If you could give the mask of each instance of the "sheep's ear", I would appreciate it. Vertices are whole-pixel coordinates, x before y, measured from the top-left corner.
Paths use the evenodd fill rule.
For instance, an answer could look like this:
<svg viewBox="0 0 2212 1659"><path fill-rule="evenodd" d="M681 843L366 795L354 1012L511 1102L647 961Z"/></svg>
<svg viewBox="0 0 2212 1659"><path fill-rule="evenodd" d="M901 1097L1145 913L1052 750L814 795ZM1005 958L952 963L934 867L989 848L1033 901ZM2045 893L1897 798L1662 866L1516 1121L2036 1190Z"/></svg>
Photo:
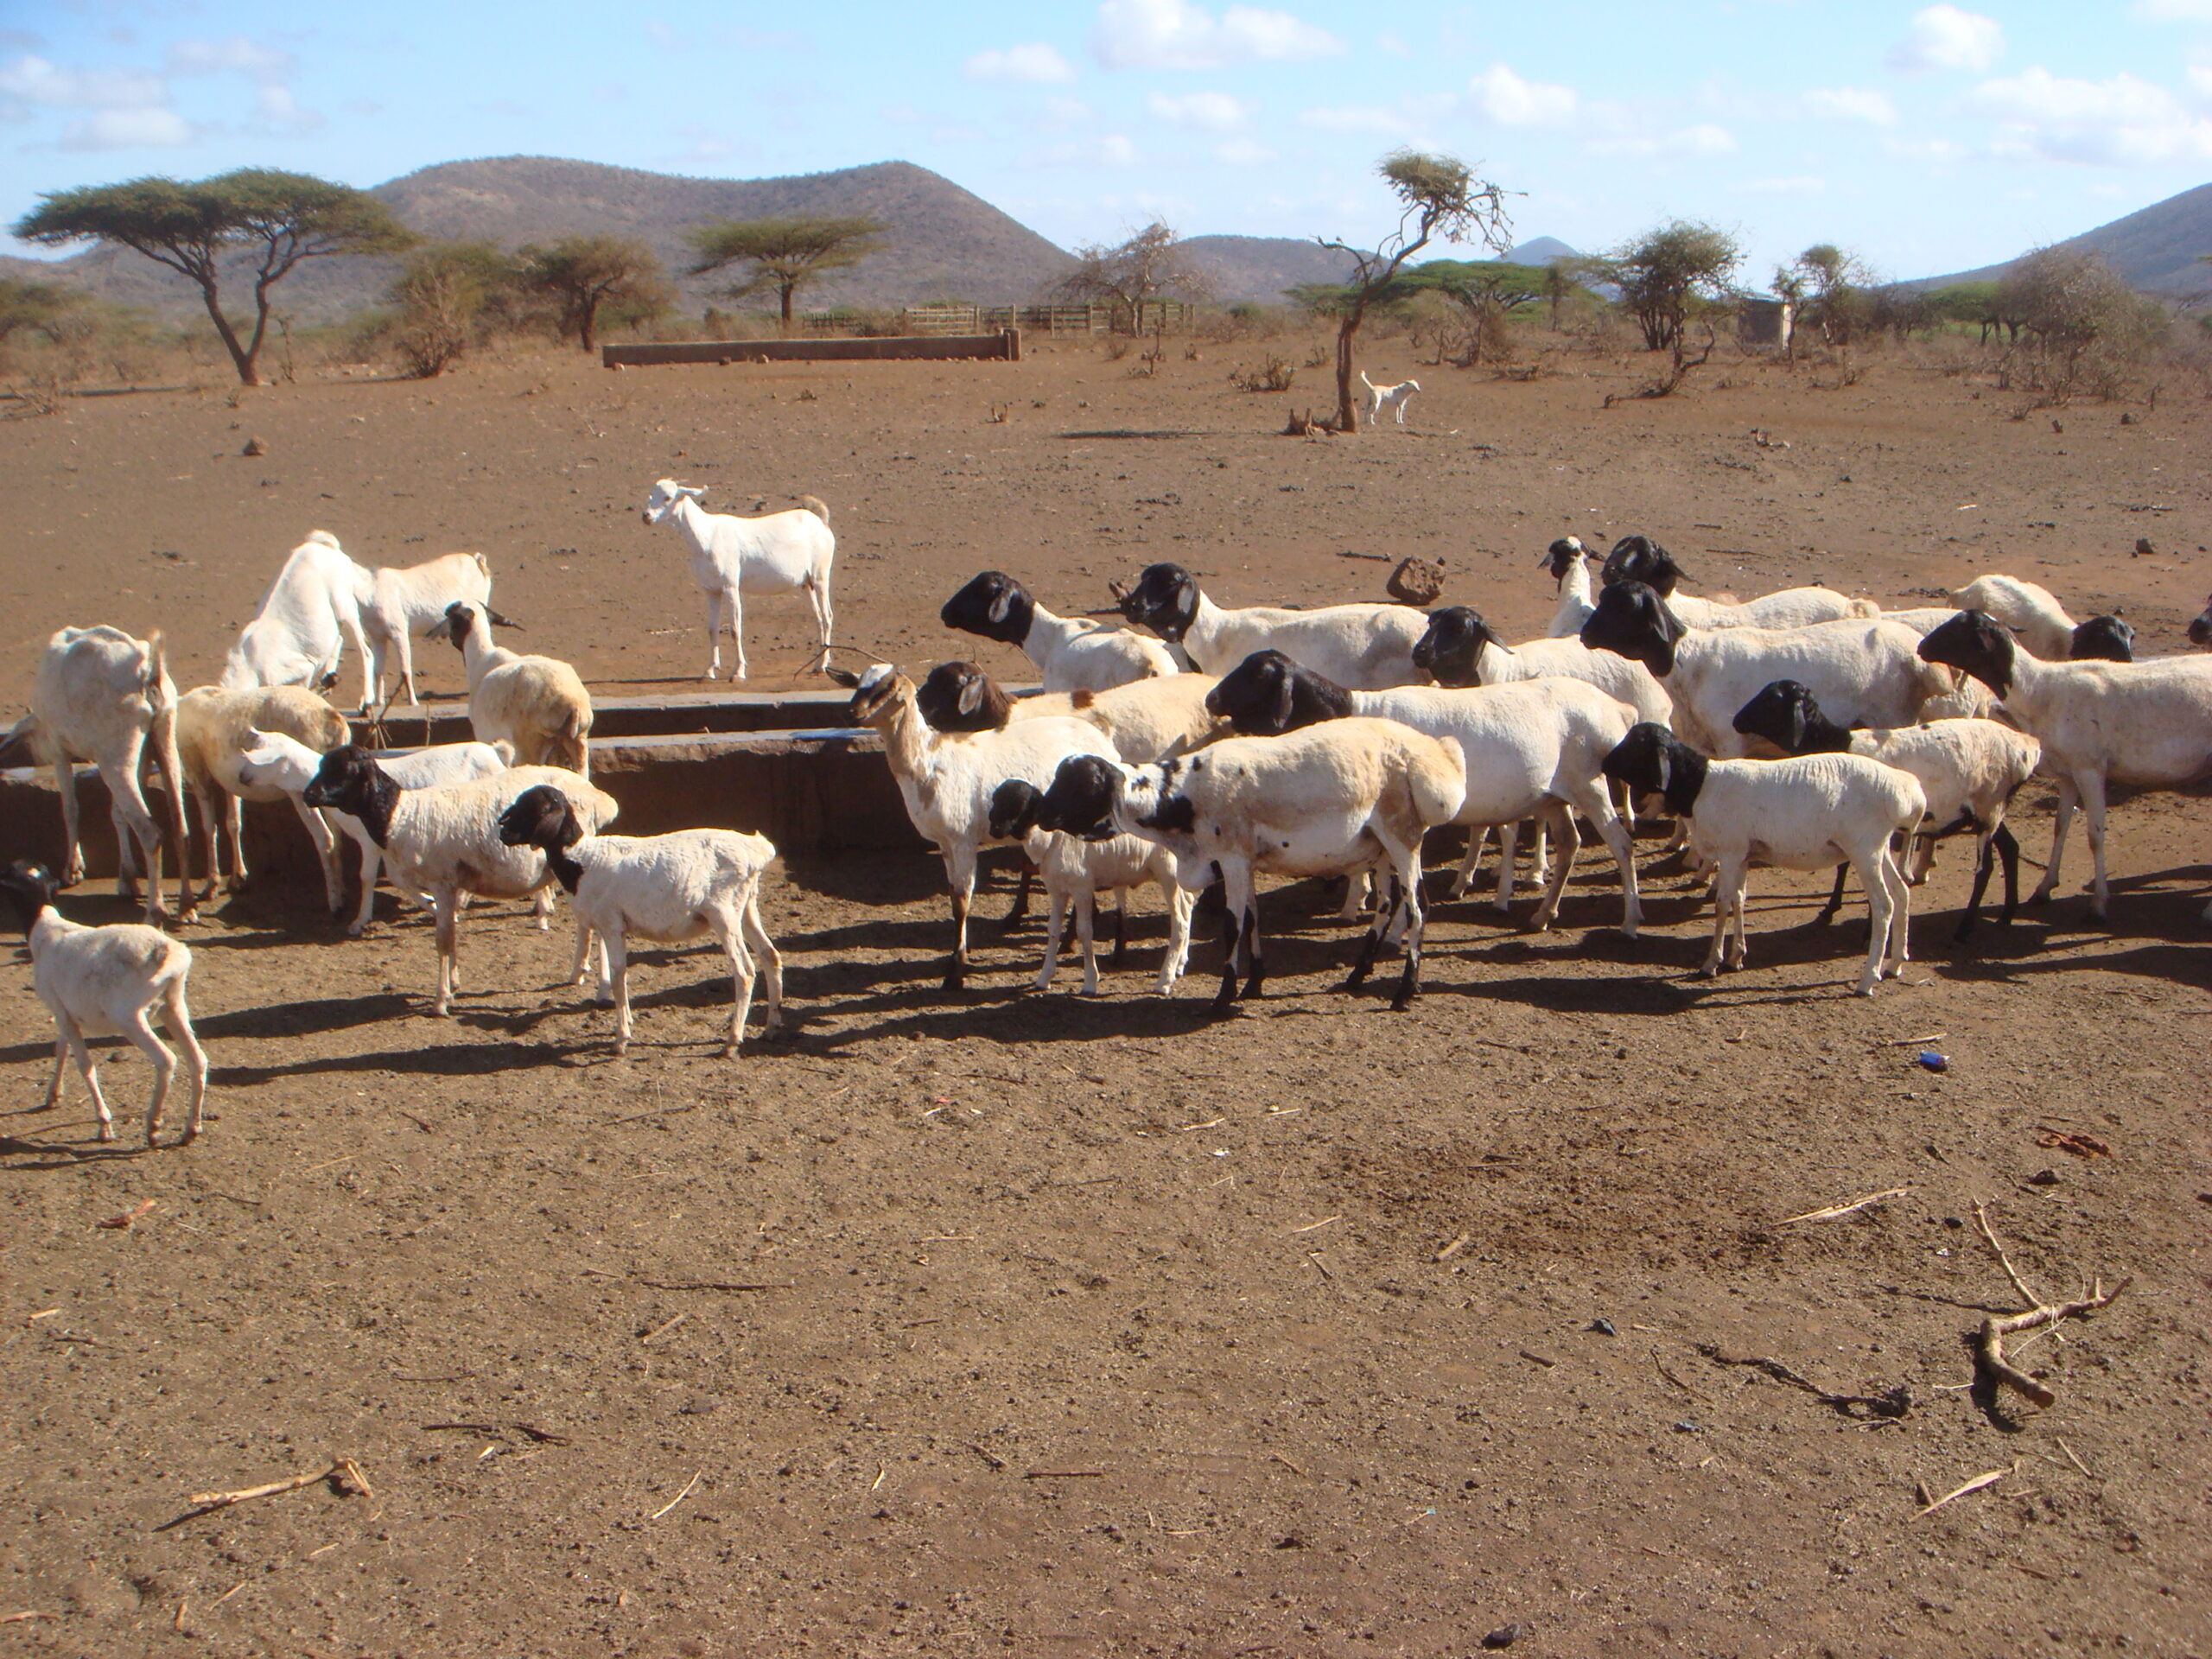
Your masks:
<svg viewBox="0 0 2212 1659"><path fill-rule="evenodd" d="M680 492L683 496L694 500L702 500L707 493L707 486L683 486Z"/></svg>
<svg viewBox="0 0 2212 1659"><path fill-rule="evenodd" d="M1792 753L1798 753L1803 751L1807 741L1808 719L1806 698L1800 696L1791 698L1789 710L1791 737L1789 747Z"/></svg>
<svg viewBox="0 0 2212 1659"><path fill-rule="evenodd" d="M1275 677L1274 703L1272 713L1272 730L1280 733L1290 731L1294 713L1294 677L1289 672L1278 672Z"/></svg>
<svg viewBox="0 0 2212 1659"><path fill-rule="evenodd" d="M485 610L487 620L495 626L520 631L524 627L519 622L486 606Z"/></svg>
<svg viewBox="0 0 2212 1659"><path fill-rule="evenodd" d="M860 677L849 671L833 665L825 667L823 673L835 683L846 690L856 690L861 683Z"/></svg>
<svg viewBox="0 0 2212 1659"><path fill-rule="evenodd" d="M957 701L958 712L964 716L972 715L982 703L983 696L983 680L980 674L963 677Z"/></svg>
<svg viewBox="0 0 2212 1659"><path fill-rule="evenodd" d="M1010 613L1012 593L1009 587L1001 584L996 590L987 612L988 620L995 626L1004 623Z"/></svg>

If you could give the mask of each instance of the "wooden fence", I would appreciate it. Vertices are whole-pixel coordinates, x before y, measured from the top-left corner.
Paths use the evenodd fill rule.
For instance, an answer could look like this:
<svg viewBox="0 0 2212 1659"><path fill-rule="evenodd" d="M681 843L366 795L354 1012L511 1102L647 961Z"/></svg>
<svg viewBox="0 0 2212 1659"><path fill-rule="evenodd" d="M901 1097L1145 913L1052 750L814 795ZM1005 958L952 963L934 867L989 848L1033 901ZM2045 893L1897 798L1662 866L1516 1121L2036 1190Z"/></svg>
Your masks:
<svg viewBox="0 0 2212 1659"><path fill-rule="evenodd" d="M994 334L935 336L917 335L861 338L805 338L755 340L656 343L601 346L602 365L611 370L636 366L803 360L823 361L948 359L1020 360L1020 330L1009 327Z"/></svg>
<svg viewBox="0 0 2212 1659"><path fill-rule="evenodd" d="M942 305L906 308L901 311L902 326L909 335L976 334L1008 328L1053 334L1096 334L1109 332L1117 323L1129 321L1128 307L1104 304L1014 306ZM1189 324L1196 308L1180 301L1149 301L1138 308L1136 333L1148 333L1157 328L1175 329Z"/></svg>

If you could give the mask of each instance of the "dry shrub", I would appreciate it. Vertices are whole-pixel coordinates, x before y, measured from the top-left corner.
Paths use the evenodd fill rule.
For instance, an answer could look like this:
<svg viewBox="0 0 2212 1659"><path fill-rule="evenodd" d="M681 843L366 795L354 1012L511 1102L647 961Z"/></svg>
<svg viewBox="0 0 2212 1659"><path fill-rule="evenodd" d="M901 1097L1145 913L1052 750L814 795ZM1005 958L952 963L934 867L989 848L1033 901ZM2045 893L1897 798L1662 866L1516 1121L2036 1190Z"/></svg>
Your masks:
<svg viewBox="0 0 2212 1659"><path fill-rule="evenodd" d="M1248 393L1271 393L1288 391L1294 383L1295 372L1284 359L1270 351L1260 367L1255 370L1247 370L1241 365L1229 376L1230 382L1238 391Z"/></svg>

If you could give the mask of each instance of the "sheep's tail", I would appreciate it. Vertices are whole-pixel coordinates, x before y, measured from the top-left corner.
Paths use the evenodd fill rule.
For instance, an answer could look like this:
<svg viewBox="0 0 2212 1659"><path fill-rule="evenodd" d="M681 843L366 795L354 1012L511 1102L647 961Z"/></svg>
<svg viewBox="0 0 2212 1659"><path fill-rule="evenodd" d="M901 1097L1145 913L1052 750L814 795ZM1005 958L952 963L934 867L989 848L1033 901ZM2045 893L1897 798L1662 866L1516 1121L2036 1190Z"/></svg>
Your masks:
<svg viewBox="0 0 2212 1659"><path fill-rule="evenodd" d="M1847 615L1853 619L1868 620L1878 618L1881 613L1881 607L1876 601L1863 598L1850 601Z"/></svg>
<svg viewBox="0 0 2212 1659"><path fill-rule="evenodd" d="M803 494L798 498L800 506L816 516L826 525L830 523L830 512L826 504L818 498L810 494Z"/></svg>
<svg viewBox="0 0 2212 1659"><path fill-rule="evenodd" d="M518 752L515 744L509 740L502 739L493 741L489 747L494 750L506 767L512 768L518 764Z"/></svg>
<svg viewBox="0 0 2212 1659"><path fill-rule="evenodd" d="M1371 391L1375 389L1365 371L1363 369L1360 371L1360 378L1363 385Z"/></svg>
<svg viewBox="0 0 2212 1659"><path fill-rule="evenodd" d="M1447 823L1457 816L1465 802L1466 789L1466 765L1464 747L1455 737L1434 738L1434 764L1409 766L1407 773L1414 806L1423 826L1431 827Z"/></svg>
<svg viewBox="0 0 2212 1659"><path fill-rule="evenodd" d="M304 539L306 543L318 544L342 551L342 547L338 538L332 533L321 529L311 530Z"/></svg>

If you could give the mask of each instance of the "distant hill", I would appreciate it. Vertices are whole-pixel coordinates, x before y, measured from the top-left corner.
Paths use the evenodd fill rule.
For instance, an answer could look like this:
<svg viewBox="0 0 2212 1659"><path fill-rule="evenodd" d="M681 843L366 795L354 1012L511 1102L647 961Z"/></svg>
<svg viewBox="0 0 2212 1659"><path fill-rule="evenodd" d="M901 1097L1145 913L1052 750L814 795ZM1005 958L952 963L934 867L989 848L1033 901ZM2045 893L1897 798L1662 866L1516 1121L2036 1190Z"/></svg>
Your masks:
<svg viewBox="0 0 2212 1659"><path fill-rule="evenodd" d="M690 178L553 158L512 157L441 164L372 189L410 228L431 238L490 241L507 249L575 234L635 237L652 247L674 274L690 262L684 231L708 219L792 216L874 216L889 227L883 248L858 267L825 278L804 294L807 305L888 305L938 298L995 302L1030 300L1072 266L1071 256L975 195L925 168L897 161L815 175L747 181ZM5 274L75 279L103 298L181 317L201 309L196 288L135 254L98 249L53 264L6 260ZM308 262L278 289L280 308L308 323L332 320L378 303L397 266L390 260L332 258ZM679 278L687 310L699 311L730 277Z"/></svg>
<svg viewBox="0 0 2212 1659"><path fill-rule="evenodd" d="M2200 263L2202 255L2212 254L2212 183L2190 189L2059 244L2101 253L2129 284L2145 291L2176 296L2201 293L2212 289L2212 267ZM1960 283L2002 278L2017 259L1971 270L1911 280L1896 285L1910 291Z"/></svg>
<svg viewBox="0 0 2212 1659"><path fill-rule="evenodd" d="M1505 257L1509 262L1541 267L1558 258L1572 259L1580 257L1578 251L1558 238L1548 236L1541 236L1522 243L1511 249Z"/></svg>
<svg viewBox="0 0 2212 1659"><path fill-rule="evenodd" d="M1291 288L1306 284L1341 283L1348 278L1351 263L1348 256L1331 251L1307 239L1222 235L1185 238L1178 245L1196 266L1207 273L1213 284L1213 296L1223 304L1246 302L1277 304ZM1505 257L1512 262L1541 265L1558 257L1574 257L1574 250L1555 238L1541 237L1516 246ZM1443 257L1459 257L1448 247Z"/></svg>

